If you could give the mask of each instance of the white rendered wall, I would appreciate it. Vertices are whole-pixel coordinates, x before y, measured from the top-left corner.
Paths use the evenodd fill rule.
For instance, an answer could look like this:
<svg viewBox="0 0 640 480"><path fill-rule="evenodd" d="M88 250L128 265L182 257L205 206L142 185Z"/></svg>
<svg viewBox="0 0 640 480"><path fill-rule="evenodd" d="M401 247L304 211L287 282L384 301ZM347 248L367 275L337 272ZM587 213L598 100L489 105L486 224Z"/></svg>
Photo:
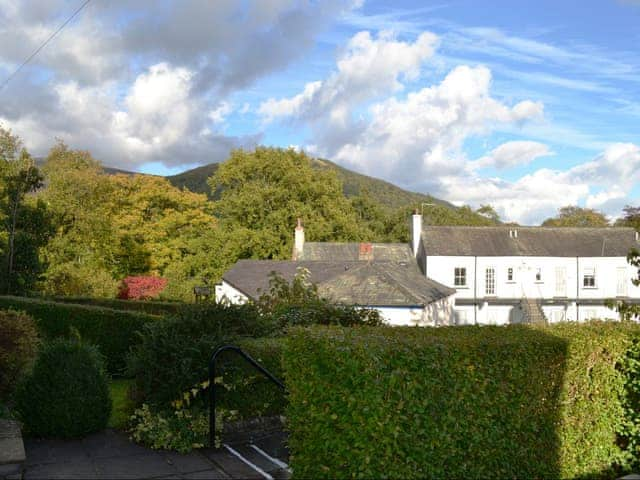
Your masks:
<svg viewBox="0 0 640 480"><path fill-rule="evenodd" d="M424 308L388 307L376 307L386 323L393 326L436 326L449 325L453 324L454 295L429 304Z"/></svg>
<svg viewBox="0 0 640 480"><path fill-rule="evenodd" d="M450 296L433 303L424 308L392 307L382 307L376 308L380 313L386 324L394 326L421 326L448 325L452 322L454 302L454 296ZM216 301L220 302L227 301L233 304L243 304L248 301L248 297L238 290L223 280L221 284L215 286Z"/></svg>
<svg viewBox="0 0 640 480"><path fill-rule="evenodd" d="M640 298L640 287L634 286L631 281L637 274L636 270L628 264L625 257L604 257L588 258L562 257L492 257L454 256L429 256L424 259L426 276L457 290L457 298L469 299L478 298L521 298L525 296L529 298L551 299L555 298L602 299L621 297ZM486 288L486 269L492 267L495 271L496 287L494 295L488 295ZM467 276L467 286L454 286L454 270L457 266L466 268ZM595 287L584 286L584 276L589 268L595 271ZM509 281L507 276L509 267L513 269L513 280ZM541 279L536 281L536 271L540 269Z"/></svg>
<svg viewBox="0 0 640 480"><path fill-rule="evenodd" d="M238 290L223 280L222 283L215 286L215 298L217 302L222 302L226 301L232 304L243 304L248 301L248 297Z"/></svg>

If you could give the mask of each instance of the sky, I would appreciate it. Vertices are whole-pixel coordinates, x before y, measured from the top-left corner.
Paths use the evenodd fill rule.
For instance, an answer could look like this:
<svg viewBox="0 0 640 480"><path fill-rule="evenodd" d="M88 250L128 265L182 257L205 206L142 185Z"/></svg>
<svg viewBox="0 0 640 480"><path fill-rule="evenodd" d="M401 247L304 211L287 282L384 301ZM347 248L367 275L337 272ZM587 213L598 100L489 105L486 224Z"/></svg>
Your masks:
<svg viewBox="0 0 640 480"><path fill-rule="evenodd" d="M92 0L75 19L0 91L0 125L19 135L33 156L43 156L59 138L73 148L87 149L105 165L149 173L172 174L203 164L224 161L232 149L266 145L295 148L413 191L428 193L459 205L492 205L504 220L536 225L566 204L595 208L615 219L626 204L640 204L640 0L435 1L317 0L201 0ZM0 0L0 82L6 78L83 3L79 0L18 1Z"/></svg>

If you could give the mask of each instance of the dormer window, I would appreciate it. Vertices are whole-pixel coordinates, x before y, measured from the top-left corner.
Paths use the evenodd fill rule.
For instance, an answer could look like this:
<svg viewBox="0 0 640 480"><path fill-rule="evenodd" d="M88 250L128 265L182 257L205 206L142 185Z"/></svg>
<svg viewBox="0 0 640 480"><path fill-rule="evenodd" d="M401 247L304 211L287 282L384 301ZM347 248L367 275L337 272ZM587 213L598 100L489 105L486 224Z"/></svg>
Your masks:
<svg viewBox="0 0 640 480"><path fill-rule="evenodd" d="M586 288L596 288L595 268L585 268L584 270L583 281L583 287Z"/></svg>
<svg viewBox="0 0 640 480"><path fill-rule="evenodd" d="M466 268L462 267L456 267L454 270L454 286L459 287L464 287L467 285L466 278Z"/></svg>

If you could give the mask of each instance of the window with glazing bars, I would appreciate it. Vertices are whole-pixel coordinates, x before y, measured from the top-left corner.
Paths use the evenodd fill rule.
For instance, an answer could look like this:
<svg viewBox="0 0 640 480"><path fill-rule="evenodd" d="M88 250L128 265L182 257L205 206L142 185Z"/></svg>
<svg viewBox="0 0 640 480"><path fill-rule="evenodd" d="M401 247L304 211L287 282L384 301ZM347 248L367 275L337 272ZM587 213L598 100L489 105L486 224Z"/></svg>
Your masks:
<svg viewBox="0 0 640 480"><path fill-rule="evenodd" d="M466 268L462 267L456 267L454 270L454 286L466 286Z"/></svg>
<svg viewBox="0 0 640 480"><path fill-rule="evenodd" d="M495 279L495 269L492 267L488 267L485 272L485 295L495 295L495 288L496 284Z"/></svg>
<svg viewBox="0 0 640 480"><path fill-rule="evenodd" d="M585 268L584 272L583 281L583 287L591 288L595 288L596 285L595 270L594 268Z"/></svg>

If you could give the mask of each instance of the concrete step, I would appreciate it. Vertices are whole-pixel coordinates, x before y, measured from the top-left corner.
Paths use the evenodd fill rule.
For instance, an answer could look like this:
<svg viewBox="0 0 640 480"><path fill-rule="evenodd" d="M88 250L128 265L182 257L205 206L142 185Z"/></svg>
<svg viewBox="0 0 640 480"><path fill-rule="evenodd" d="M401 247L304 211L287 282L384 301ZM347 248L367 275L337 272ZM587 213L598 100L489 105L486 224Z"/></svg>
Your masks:
<svg viewBox="0 0 640 480"><path fill-rule="evenodd" d="M5 480L12 480L22 478L23 468L23 464L26 458L25 451L20 426L17 421L1 419L0 422L0 479Z"/></svg>

